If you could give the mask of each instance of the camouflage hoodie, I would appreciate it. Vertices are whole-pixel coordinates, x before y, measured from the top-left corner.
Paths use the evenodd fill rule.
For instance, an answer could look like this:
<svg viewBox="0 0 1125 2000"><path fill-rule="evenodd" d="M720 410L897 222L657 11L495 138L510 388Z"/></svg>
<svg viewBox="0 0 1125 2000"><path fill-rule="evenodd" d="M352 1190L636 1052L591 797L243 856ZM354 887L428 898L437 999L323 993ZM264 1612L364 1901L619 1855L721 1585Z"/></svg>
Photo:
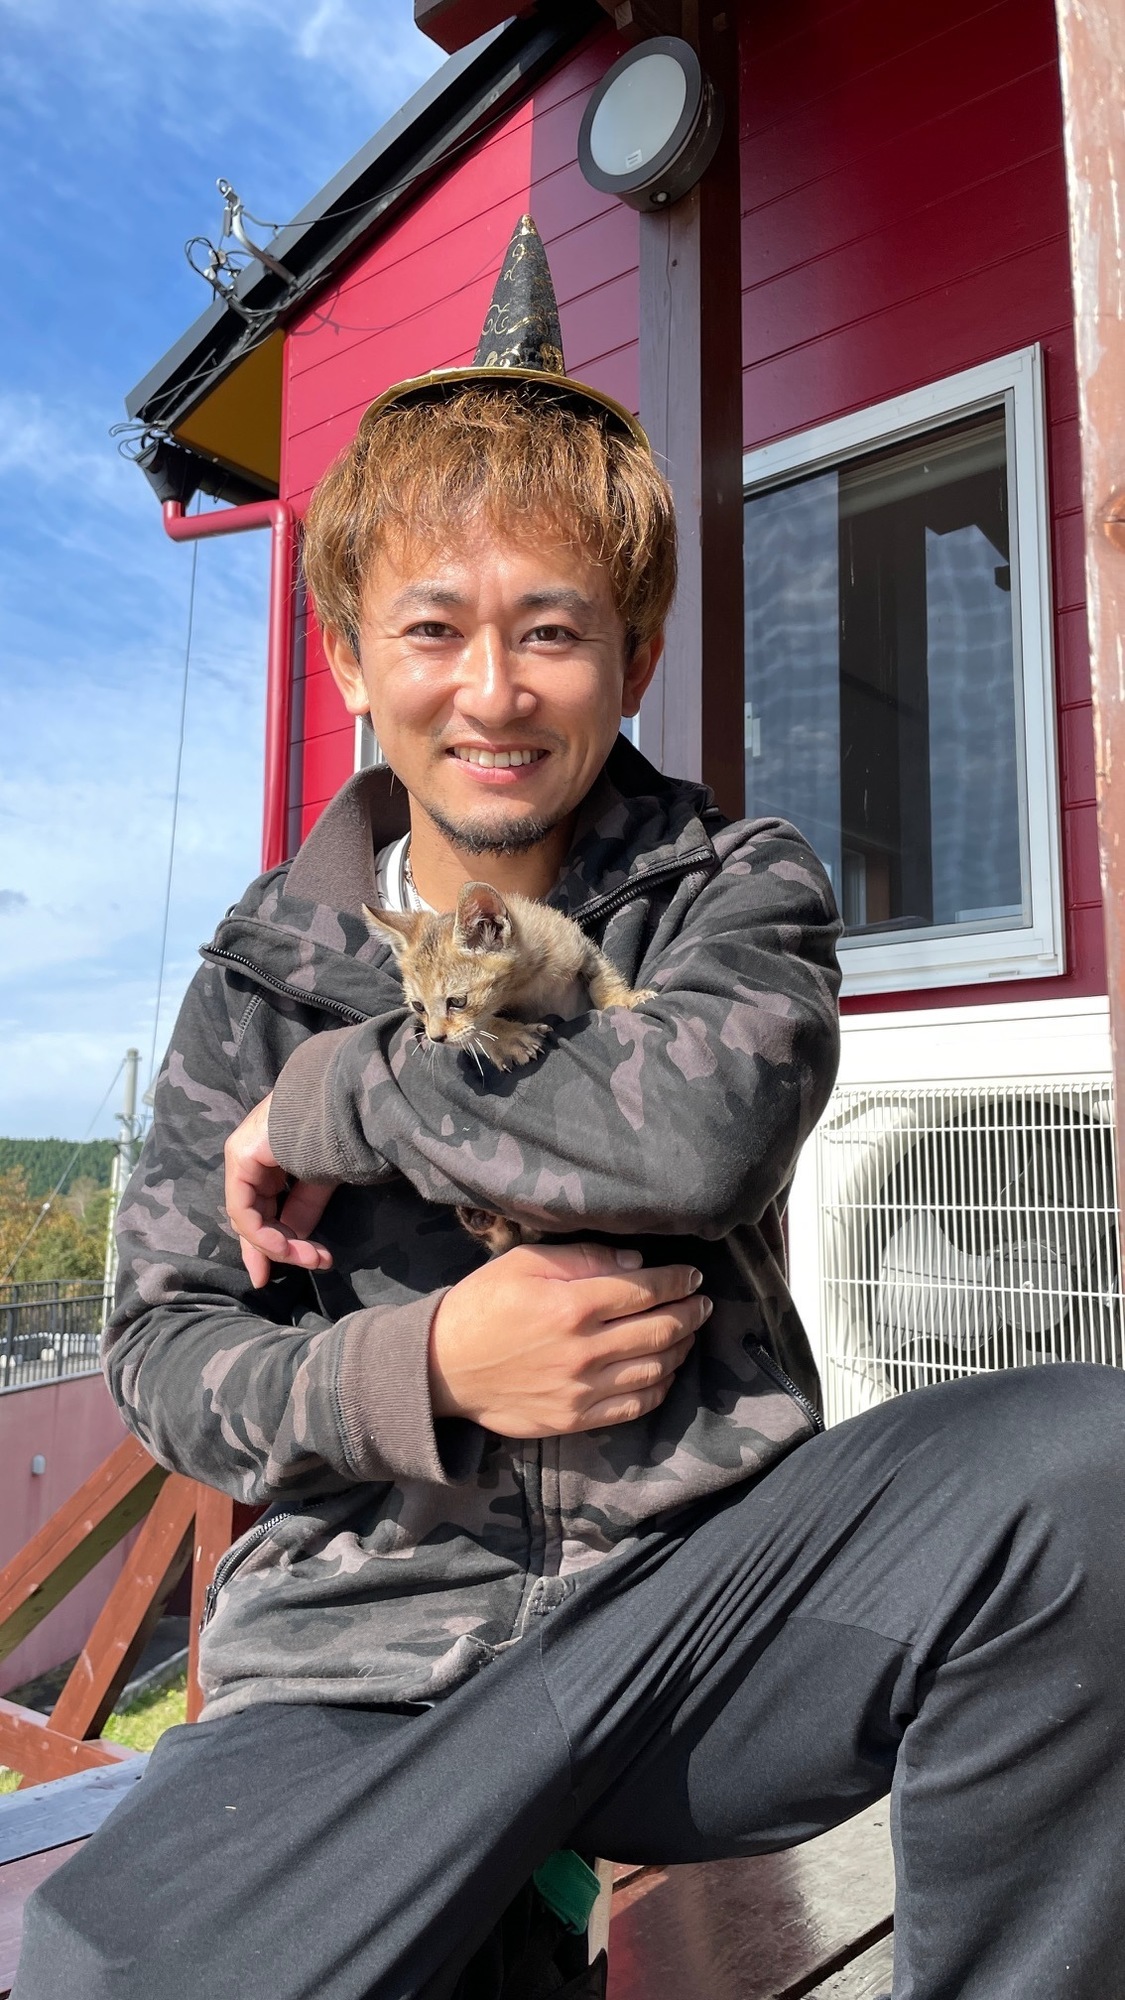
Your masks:
<svg viewBox="0 0 1125 2000"><path fill-rule="evenodd" d="M118 1218L122 1279L104 1350L108 1382L127 1421L161 1462L270 1511L223 1559L201 1653L208 1716L267 1700L407 1703L430 1700L480 1668L571 1592L574 1578L661 1513L756 1476L817 1427L815 1369L784 1280L779 1212L798 1152L829 1096L837 1059L835 907L824 873L799 834L780 820L727 824L701 787L664 779L621 739L584 807L553 902L583 923L629 981L658 989L642 1010L589 1013L561 1024L540 1061L510 1074L486 1074L448 1047L421 1061L387 945L369 936L359 906L374 897L374 851L405 828L404 800L383 771L363 772L342 788L293 862L259 879L220 925L186 998L156 1090L154 1124ZM513 1443L462 1420L433 1420L427 1389L428 1331L441 1294L481 1259L449 1206L463 1201L535 1220L550 1231L632 1240L650 1262L695 1262L716 1307L660 1409L632 1423L559 1439ZM299 1177L341 1179L318 1232L335 1257L327 1275L280 1272L263 1291L252 1289L222 1208L224 1139L271 1088L271 1137L280 1162Z"/></svg>

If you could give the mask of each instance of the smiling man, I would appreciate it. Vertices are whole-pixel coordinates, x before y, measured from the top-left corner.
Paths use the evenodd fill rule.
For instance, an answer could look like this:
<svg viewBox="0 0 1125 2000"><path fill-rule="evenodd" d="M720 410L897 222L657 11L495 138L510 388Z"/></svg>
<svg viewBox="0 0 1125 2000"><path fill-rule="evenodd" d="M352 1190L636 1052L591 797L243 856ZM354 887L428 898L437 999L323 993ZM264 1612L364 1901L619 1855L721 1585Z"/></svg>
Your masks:
<svg viewBox="0 0 1125 2000"><path fill-rule="evenodd" d="M658 775L617 733L652 678L675 575L672 507L641 430L617 404L563 375L537 238L519 229L475 367L398 386L376 402L313 500L305 556L331 667L350 710L370 714L390 767L351 779L291 863L260 880L220 925L186 1001L157 1087L154 1126L121 1213L122 1285L106 1348L107 1378L127 1420L162 1462L269 1509L220 1566L202 1644L205 1720L162 1738L142 1785L32 1901L17 2000L525 2000L605 1991L561 1914L580 1865L557 1850L661 1863L744 1854L805 1839L894 1788L897 1992L914 2000L1108 2000L1125 1992L1121 1967L1125 1616L1120 1373L1095 1369L1030 1370L907 1396L824 1435L811 1356L786 1287L780 1214L799 1149L825 1104L836 1065L837 916L823 870L791 826L724 821L703 788ZM515 1073L482 1075L453 1047L422 1049L386 944L369 936L361 904L450 910L464 881L481 877L569 912L649 1000L560 1020L542 1057ZM453 1216L458 1202L495 1210L561 1238L484 1262ZM530 270L540 310L515 294Z"/></svg>

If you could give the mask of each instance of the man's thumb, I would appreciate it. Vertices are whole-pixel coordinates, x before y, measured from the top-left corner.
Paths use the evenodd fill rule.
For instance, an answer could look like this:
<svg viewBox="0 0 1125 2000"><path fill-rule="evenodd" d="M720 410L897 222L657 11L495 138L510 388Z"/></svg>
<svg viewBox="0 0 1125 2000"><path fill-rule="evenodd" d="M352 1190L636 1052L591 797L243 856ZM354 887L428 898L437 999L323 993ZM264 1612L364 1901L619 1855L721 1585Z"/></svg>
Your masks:
<svg viewBox="0 0 1125 2000"><path fill-rule="evenodd" d="M280 1225L289 1230L299 1239L306 1239L319 1221L338 1182L308 1182L298 1181L288 1193L278 1219Z"/></svg>

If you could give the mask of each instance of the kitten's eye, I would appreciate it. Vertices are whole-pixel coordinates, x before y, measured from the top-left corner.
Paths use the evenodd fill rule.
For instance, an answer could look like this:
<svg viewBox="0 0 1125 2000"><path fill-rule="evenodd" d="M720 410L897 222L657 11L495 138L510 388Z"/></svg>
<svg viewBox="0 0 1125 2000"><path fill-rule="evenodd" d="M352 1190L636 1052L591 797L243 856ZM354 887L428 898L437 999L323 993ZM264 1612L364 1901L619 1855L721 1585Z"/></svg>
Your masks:
<svg viewBox="0 0 1125 2000"><path fill-rule="evenodd" d="M412 1008L416 1015L423 1016L426 1010L423 1002L417 1000L412 1003Z"/></svg>
<svg viewBox="0 0 1125 2000"><path fill-rule="evenodd" d="M447 1010L451 1012L464 1010L467 1003L467 996L460 996L458 997L448 997L446 1003Z"/></svg>

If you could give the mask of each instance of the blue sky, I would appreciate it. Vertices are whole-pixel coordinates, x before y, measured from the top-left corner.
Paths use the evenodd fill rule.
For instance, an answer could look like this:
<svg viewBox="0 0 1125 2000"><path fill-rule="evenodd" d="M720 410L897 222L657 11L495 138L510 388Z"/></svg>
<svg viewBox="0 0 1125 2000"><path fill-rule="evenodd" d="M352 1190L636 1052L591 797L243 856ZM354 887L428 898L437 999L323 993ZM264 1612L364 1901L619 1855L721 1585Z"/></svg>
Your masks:
<svg viewBox="0 0 1125 2000"><path fill-rule="evenodd" d="M214 180L225 174L255 215L286 221L438 65L440 53L413 28L411 0L82 0L0 0L0 201L7 266L0 304L0 1135L81 1137L128 1044L140 1047L147 1081L168 854L192 550L164 540L157 503L140 472L117 455L108 427L123 416L122 398L209 301L181 254L189 235L216 235L222 208ZM267 537L249 536L200 545L168 957L157 1042L165 1043L198 946L259 866ZM116 1089L94 1132L112 1131Z"/></svg>

